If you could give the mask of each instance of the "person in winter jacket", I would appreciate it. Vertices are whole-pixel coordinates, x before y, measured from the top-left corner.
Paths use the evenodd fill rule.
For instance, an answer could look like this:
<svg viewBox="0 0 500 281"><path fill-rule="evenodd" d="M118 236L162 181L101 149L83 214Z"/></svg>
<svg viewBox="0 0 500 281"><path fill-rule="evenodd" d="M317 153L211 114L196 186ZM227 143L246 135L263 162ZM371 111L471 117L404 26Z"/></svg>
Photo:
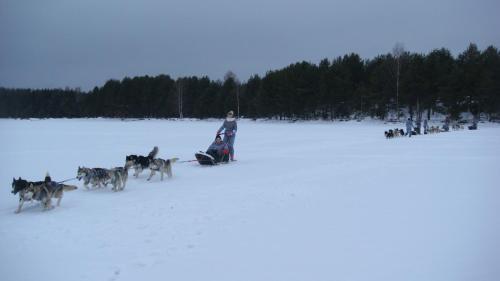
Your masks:
<svg viewBox="0 0 500 281"><path fill-rule="evenodd" d="M234 145L235 137L237 130L237 123L235 118L234 117L234 113L233 111L229 111L225 120L222 125L217 132L217 136L218 135L224 130L224 137L223 142L228 144L229 149L229 153L231 162L232 161L234 161Z"/></svg>
<svg viewBox="0 0 500 281"><path fill-rule="evenodd" d="M475 115L473 118L472 125L467 127L469 128L467 129L472 130L477 130L478 124L478 119Z"/></svg>
<svg viewBox="0 0 500 281"><path fill-rule="evenodd" d="M217 135L214 141L209 147L206 152L206 153L210 155L214 158L216 162L227 162L229 157L229 148L227 143L223 142L223 141L220 135Z"/></svg>
<svg viewBox="0 0 500 281"><path fill-rule="evenodd" d="M448 132L449 130L450 125L451 121L449 116L448 115L445 119L444 124L442 127L445 132Z"/></svg>
<svg viewBox="0 0 500 281"><path fill-rule="evenodd" d="M417 134L421 134L421 126L422 122L421 121L421 117L417 117L416 123L416 127L415 130Z"/></svg>
<svg viewBox="0 0 500 281"><path fill-rule="evenodd" d="M406 127L407 133L409 136L410 137L411 137L413 128L413 123L411 119L412 118L408 118L406 122Z"/></svg>

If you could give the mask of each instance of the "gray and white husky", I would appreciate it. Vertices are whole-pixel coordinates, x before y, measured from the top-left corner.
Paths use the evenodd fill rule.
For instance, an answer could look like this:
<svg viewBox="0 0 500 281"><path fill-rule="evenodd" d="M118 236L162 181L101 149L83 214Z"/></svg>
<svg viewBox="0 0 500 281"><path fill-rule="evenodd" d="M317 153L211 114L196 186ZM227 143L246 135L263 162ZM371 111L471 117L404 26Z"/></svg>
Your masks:
<svg viewBox="0 0 500 281"><path fill-rule="evenodd" d="M151 173L148 179L147 178L148 181L154 176L157 171L161 173L161 180L163 180L163 176L165 172L168 176L170 179L172 176L172 164L179 160L178 158L174 158L165 160L160 158L156 159L152 160L150 164L149 163L149 168L151 171Z"/></svg>
<svg viewBox="0 0 500 281"><path fill-rule="evenodd" d="M108 169L108 173L110 177L110 182L113 186L112 190L115 191L120 191L124 189L128 178L128 169L125 167L116 167L109 170Z"/></svg>
<svg viewBox="0 0 500 281"><path fill-rule="evenodd" d="M88 184L90 183L94 189L96 186L100 188L103 186L101 185L107 186L111 179L110 175L109 170L101 168L94 168L78 167L77 175L77 179L79 180L83 179L84 181L84 187L89 190Z"/></svg>

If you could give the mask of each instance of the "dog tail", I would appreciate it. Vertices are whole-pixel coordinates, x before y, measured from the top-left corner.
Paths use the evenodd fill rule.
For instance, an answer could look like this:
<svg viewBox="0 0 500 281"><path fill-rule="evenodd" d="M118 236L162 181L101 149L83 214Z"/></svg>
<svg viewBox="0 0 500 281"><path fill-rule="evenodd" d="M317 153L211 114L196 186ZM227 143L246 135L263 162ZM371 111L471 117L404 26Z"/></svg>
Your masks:
<svg viewBox="0 0 500 281"><path fill-rule="evenodd" d="M158 155L159 150L157 146L155 146L152 151L148 154L148 158L152 159L156 158L157 153Z"/></svg>
<svg viewBox="0 0 500 281"><path fill-rule="evenodd" d="M176 157L174 158L169 159L171 163L174 163L178 161L180 159Z"/></svg>
<svg viewBox="0 0 500 281"><path fill-rule="evenodd" d="M77 187L73 185L69 185L63 184L63 190L65 191L69 191L76 190L77 188Z"/></svg>

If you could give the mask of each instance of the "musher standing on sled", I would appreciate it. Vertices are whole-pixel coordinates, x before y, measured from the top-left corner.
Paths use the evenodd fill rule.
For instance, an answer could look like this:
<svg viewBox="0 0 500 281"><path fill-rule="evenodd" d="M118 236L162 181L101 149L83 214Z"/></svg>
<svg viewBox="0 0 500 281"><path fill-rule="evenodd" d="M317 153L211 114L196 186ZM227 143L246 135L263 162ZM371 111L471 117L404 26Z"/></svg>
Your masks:
<svg viewBox="0 0 500 281"><path fill-rule="evenodd" d="M411 119L412 118L408 118L406 122L406 127L408 136L411 137L413 128L413 123Z"/></svg>
<svg viewBox="0 0 500 281"><path fill-rule="evenodd" d="M234 146L235 136L237 129L237 124L236 119L232 116L234 116L234 112L233 111L229 111L226 118L224 122L217 132L217 135L219 135L223 129L224 131L224 137L223 142L227 144L229 148L230 159L231 161L235 161L234 156Z"/></svg>

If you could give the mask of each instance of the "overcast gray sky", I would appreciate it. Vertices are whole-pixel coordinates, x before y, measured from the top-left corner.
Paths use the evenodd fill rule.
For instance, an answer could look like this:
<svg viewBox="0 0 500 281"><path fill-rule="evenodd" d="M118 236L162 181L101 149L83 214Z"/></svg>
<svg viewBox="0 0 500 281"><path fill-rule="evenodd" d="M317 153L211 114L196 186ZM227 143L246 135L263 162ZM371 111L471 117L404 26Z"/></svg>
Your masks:
<svg viewBox="0 0 500 281"><path fill-rule="evenodd" d="M232 70L243 82L253 74L263 75L266 71L283 67L291 63L304 60L316 63L323 58L331 58L355 51L365 59L389 52L396 42L402 42L408 51L426 53L436 48L447 47L455 56L473 42L483 49L489 45L500 47L500 0L423 0L415 1L393 0L349 0L331 1L311 0L307 1L283 0L168 0L0 0L0 86L42 88L65 87L80 87L85 90L102 85L110 78L121 79L126 76L168 74L174 77L194 75L207 75L212 79L222 79L227 70Z"/></svg>

